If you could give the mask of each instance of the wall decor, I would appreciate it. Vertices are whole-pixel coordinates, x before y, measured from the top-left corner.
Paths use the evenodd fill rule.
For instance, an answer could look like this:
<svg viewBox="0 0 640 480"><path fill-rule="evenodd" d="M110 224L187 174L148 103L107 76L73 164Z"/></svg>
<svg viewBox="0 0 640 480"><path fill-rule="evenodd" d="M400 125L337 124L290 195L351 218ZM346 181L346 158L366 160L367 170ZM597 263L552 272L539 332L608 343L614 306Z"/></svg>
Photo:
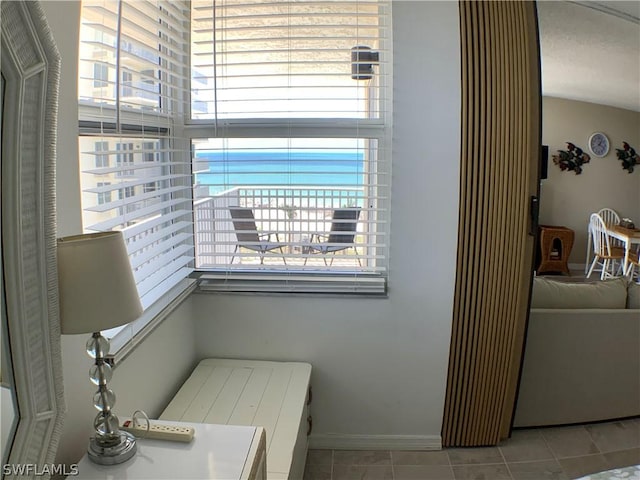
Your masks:
<svg viewBox="0 0 640 480"><path fill-rule="evenodd" d="M588 143L590 151L597 157L603 157L607 155L609 151L610 145L608 137L604 133L598 132L594 132L589 138Z"/></svg>
<svg viewBox="0 0 640 480"><path fill-rule="evenodd" d="M563 171L567 170L572 171L577 175L582 173L582 165L590 162L590 156L584 152L581 148L576 146L572 142L567 142L567 150L558 150L558 154L552 156L554 163Z"/></svg>
<svg viewBox="0 0 640 480"><path fill-rule="evenodd" d="M629 171L627 172L632 174L635 165L640 165L640 158L635 149L628 144L627 142L623 142L623 149L616 149L616 154L618 159L622 161L622 168Z"/></svg>

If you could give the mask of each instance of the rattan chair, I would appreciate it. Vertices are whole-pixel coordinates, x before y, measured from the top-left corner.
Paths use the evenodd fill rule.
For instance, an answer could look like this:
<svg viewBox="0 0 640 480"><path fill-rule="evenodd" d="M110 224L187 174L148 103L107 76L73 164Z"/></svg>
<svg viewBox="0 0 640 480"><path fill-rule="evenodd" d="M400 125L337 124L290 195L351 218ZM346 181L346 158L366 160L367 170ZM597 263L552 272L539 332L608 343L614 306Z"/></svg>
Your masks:
<svg viewBox="0 0 640 480"><path fill-rule="evenodd" d="M310 239L311 243L307 246L311 252L317 252L324 255L324 261L325 265L332 265L336 252L348 249L353 247L359 265L362 266L355 244L355 237L357 229L357 225L361 211L360 207L355 207L351 208L342 208L333 210L331 229L328 235L320 234L313 234ZM327 264L326 254L332 253L331 264ZM305 257L305 266L309 257Z"/></svg>
<svg viewBox="0 0 640 480"><path fill-rule="evenodd" d="M597 265L601 267L601 279L612 278L616 275L616 263L618 263L617 268L618 273L622 273L622 262L625 254L623 248L618 246L613 246L604 221L597 213L591 214L589 227L593 244L594 257L586 276L589 278Z"/></svg>
<svg viewBox="0 0 640 480"><path fill-rule="evenodd" d="M279 249L282 255L283 260L286 266L286 260L283 248L285 244L279 241L278 232L268 232L260 233L257 229L254 215L252 209L244 207L230 207L229 209L237 240L234 252L231 261L232 265L239 248L245 248L257 252L260 257L260 264L264 263L264 254L273 250ZM270 240L272 236L275 236L275 242Z"/></svg>

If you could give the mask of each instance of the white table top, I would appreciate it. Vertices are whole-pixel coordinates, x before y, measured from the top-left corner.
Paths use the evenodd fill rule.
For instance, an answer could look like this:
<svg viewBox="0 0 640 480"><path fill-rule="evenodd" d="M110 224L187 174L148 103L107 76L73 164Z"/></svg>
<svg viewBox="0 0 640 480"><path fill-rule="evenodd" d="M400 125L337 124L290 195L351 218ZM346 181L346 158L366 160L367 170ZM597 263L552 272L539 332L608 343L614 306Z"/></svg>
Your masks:
<svg viewBox="0 0 640 480"><path fill-rule="evenodd" d="M143 439L137 439L137 453L133 458L119 465L104 466L93 463L85 455L78 465L78 479L128 480L147 479L152 480L169 479L218 479L231 480L240 479L256 430L254 426L236 426L179 422L161 421L153 421L164 424L177 424L195 427L194 441L188 443Z"/></svg>

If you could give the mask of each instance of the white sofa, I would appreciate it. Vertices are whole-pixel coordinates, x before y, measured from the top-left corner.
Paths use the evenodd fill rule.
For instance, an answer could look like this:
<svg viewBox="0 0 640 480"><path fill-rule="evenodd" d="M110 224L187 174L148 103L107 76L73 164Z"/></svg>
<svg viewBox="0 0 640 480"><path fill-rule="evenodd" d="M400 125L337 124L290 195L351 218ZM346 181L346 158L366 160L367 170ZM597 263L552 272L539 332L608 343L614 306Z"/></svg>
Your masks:
<svg viewBox="0 0 640 480"><path fill-rule="evenodd" d="M526 340L523 368L514 422L514 427L547 426L598 421L640 415L640 285L619 279L586 283L572 283L538 276L534 281L531 310Z"/></svg>

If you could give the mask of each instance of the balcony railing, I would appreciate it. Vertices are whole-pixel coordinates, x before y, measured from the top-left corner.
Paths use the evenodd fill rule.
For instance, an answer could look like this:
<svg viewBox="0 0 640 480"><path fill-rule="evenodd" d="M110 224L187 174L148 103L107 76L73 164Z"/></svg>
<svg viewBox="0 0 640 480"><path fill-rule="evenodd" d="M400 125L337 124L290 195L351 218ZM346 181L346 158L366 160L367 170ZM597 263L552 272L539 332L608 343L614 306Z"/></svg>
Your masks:
<svg viewBox="0 0 640 480"><path fill-rule="evenodd" d="M371 231L371 212L366 208L363 188L328 187L271 187L262 186L233 188L212 196L201 197L194 202L197 268L265 269L328 270L373 270L375 262L375 248L372 243L375 233ZM309 246L322 240L321 235L327 235L331 229L333 211L337 208L352 208L361 207L353 247L325 255L318 253ZM282 250L276 249L262 255L252 250L239 247L230 212L230 207L251 207L255 218L256 228L259 234L273 233L270 240L282 244Z"/></svg>

